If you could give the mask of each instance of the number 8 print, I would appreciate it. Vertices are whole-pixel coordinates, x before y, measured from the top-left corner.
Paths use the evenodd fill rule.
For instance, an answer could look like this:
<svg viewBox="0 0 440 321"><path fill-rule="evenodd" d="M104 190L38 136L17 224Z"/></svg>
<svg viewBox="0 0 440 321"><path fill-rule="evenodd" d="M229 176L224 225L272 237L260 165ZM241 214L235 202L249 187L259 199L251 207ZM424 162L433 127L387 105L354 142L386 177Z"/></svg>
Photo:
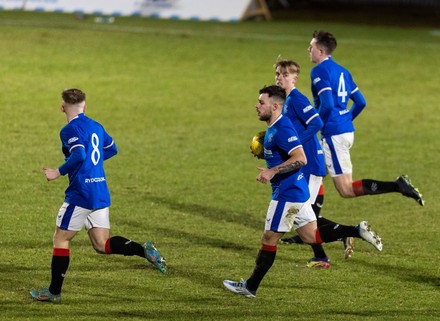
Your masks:
<svg viewBox="0 0 440 321"><path fill-rule="evenodd" d="M94 165L96 166L98 163L100 159L100 152L98 148L99 146L99 138L97 134L93 132L91 141L93 148L93 150L91 155L91 159Z"/></svg>

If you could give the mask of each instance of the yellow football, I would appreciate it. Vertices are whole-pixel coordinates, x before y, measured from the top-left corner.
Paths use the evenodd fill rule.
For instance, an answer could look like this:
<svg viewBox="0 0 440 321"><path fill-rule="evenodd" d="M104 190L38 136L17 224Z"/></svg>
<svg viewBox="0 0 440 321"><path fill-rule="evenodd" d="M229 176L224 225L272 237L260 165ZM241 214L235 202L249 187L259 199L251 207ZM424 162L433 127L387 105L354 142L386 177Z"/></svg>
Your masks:
<svg viewBox="0 0 440 321"><path fill-rule="evenodd" d="M260 159L264 159L264 137L266 132L264 131L262 131L253 136L252 141L250 146L251 152L254 156Z"/></svg>

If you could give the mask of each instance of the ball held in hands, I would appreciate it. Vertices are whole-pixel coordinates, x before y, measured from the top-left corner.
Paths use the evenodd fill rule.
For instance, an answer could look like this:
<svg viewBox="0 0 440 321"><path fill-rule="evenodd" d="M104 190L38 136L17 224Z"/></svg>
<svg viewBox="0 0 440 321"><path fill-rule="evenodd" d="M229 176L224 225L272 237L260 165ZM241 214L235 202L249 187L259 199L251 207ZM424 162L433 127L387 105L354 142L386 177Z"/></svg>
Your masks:
<svg viewBox="0 0 440 321"><path fill-rule="evenodd" d="M251 152L253 155L259 159L264 159L264 138L266 131L261 131L259 132L253 136L252 141L250 146Z"/></svg>

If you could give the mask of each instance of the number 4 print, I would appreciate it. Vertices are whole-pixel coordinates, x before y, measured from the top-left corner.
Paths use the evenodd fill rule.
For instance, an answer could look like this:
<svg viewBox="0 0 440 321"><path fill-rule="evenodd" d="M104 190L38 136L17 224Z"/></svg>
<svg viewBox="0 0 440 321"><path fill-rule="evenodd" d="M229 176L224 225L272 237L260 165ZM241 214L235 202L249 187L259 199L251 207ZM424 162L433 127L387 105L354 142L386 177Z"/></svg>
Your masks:
<svg viewBox="0 0 440 321"><path fill-rule="evenodd" d="M344 73L341 73L339 80L338 91L338 97L341 97L342 103L344 103L346 102L346 98L348 94L345 87Z"/></svg>

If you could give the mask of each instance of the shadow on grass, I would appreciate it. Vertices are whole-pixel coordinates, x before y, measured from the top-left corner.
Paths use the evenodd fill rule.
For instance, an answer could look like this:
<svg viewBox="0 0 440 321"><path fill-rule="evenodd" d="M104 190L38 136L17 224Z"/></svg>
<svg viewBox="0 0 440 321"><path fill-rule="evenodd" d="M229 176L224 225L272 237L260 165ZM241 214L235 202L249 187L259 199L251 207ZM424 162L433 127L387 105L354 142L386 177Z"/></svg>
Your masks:
<svg viewBox="0 0 440 321"><path fill-rule="evenodd" d="M262 215L261 219L255 219L251 214L244 212L238 212L230 210L203 205L195 203L189 204L178 202L170 198L160 197L149 194L143 194L144 199L154 203L164 205L172 210L183 212L191 215L195 215L212 220L212 221L234 223L242 225L246 227L261 231L264 226L264 218ZM266 209L262 209L263 214Z"/></svg>
<svg viewBox="0 0 440 321"><path fill-rule="evenodd" d="M426 274L426 270L422 270L415 268L411 268L400 265L393 265L382 263L376 263L372 264L368 261L360 259L357 259L358 262L362 262L364 265L374 269L380 274L385 274L401 280L406 282L417 283L439 287L440 285L440 276L428 275ZM432 270L436 272L436 269Z"/></svg>

